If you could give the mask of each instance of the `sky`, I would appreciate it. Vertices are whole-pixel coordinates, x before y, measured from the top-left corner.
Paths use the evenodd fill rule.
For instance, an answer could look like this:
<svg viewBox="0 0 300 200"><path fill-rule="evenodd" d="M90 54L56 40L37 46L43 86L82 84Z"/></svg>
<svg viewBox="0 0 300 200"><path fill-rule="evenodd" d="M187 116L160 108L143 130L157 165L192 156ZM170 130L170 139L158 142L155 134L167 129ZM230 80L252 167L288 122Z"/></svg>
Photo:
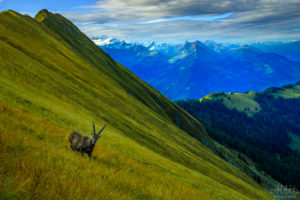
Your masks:
<svg viewBox="0 0 300 200"><path fill-rule="evenodd" d="M115 37L122 40L140 42L147 42L154 41L159 43L168 42L176 43L188 40L198 40L202 41L207 40L213 40L221 42L243 43L261 41L287 41L300 40L300 0L103 0L99 1L91 0L25 0L0 0L0 11L10 9L33 16L40 10L44 8L52 12L56 12L68 18L90 37Z"/></svg>

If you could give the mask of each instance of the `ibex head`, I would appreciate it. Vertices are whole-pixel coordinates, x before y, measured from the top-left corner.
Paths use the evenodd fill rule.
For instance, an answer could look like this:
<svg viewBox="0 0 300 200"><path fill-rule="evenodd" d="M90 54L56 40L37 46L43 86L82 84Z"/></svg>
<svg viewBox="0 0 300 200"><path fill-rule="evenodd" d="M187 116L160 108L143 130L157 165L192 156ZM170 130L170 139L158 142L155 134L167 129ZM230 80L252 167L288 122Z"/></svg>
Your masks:
<svg viewBox="0 0 300 200"><path fill-rule="evenodd" d="M95 145L98 139L101 138L101 135L100 135L102 131L103 131L107 124L105 122L105 124L100 130L97 135L95 132L95 125L93 120L91 120L93 128L93 132L91 134L92 136L91 141L93 145Z"/></svg>
<svg viewBox="0 0 300 200"><path fill-rule="evenodd" d="M90 134L92 135L91 137L83 136L80 134L74 131L70 134L69 139L70 144L71 142L71 148L74 150L81 152L82 154L86 153L91 157L93 151L96 143L97 141L101 136L101 132L103 131L107 124L104 125L98 133L97 135L95 132L95 125L92 119L93 132Z"/></svg>

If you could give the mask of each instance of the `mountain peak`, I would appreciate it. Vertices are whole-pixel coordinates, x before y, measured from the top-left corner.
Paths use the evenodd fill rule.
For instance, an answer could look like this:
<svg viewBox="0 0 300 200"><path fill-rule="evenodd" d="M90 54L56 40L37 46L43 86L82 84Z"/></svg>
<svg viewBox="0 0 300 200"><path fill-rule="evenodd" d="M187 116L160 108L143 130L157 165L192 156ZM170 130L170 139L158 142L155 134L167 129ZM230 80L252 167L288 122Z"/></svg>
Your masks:
<svg viewBox="0 0 300 200"><path fill-rule="evenodd" d="M156 46L156 44L153 40L152 42L144 45L146 47L151 50L154 50Z"/></svg>
<svg viewBox="0 0 300 200"><path fill-rule="evenodd" d="M40 22L44 20L45 18L49 18L47 17L54 15L46 9L43 9L41 10L36 14L35 19Z"/></svg>
<svg viewBox="0 0 300 200"><path fill-rule="evenodd" d="M54 14L45 9L39 11L35 17L36 20L41 23L45 25L49 28L53 30L55 33L61 37L70 44L75 45L72 43L78 43L84 37L85 37L83 33L70 21L63 16L57 13Z"/></svg>
<svg viewBox="0 0 300 200"><path fill-rule="evenodd" d="M9 10L11 9L7 10L2 12L0 12L0 14L10 14L16 16L20 16L22 15L17 12L13 10Z"/></svg>
<svg viewBox="0 0 300 200"><path fill-rule="evenodd" d="M62 29L67 29L71 32L74 32L77 27L71 22L67 19L61 15L57 13L54 13L54 14L45 9L42 9L36 14L35 19L39 22L40 22L44 24L53 30L58 33L58 32L65 31Z"/></svg>
<svg viewBox="0 0 300 200"><path fill-rule="evenodd" d="M121 40L118 39L113 37L109 37L104 39L100 38L97 38L93 39L93 41L96 45L101 46L110 45L118 43L121 43Z"/></svg>

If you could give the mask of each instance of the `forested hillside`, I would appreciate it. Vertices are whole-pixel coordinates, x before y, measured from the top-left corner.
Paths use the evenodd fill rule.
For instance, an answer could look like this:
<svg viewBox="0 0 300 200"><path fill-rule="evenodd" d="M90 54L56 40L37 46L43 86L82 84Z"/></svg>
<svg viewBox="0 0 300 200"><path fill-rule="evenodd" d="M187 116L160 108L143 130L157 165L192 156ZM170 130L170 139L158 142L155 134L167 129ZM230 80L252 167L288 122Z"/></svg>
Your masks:
<svg viewBox="0 0 300 200"><path fill-rule="evenodd" d="M210 136L225 146L235 149L245 154L255 161L259 169L264 171L279 181L287 185L294 185L299 188L300 186L300 142L300 83L293 85L287 85L281 88L270 88L265 91L260 93L248 92L244 94L236 93L214 93L199 100L176 101L177 104L186 110L200 121L204 123Z"/></svg>

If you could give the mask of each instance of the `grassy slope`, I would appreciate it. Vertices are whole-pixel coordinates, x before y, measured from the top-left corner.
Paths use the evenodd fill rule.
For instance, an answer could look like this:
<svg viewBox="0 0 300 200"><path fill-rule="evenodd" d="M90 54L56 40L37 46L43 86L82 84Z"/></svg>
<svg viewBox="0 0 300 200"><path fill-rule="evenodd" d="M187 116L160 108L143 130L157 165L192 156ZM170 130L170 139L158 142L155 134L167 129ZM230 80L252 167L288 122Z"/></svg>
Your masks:
<svg viewBox="0 0 300 200"><path fill-rule="evenodd" d="M300 98L300 85L296 84L298 85L293 85L292 87L284 88L282 88L278 90L272 94L275 98L281 97L286 99L293 98Z"/></svg>
<svg viewBox="0 0 300 200"><path fill-rule="evenodd" d="M211 100L222 100L225 105L230 109L235 109L239 111L244 112L249 116L253 116L255 113L260 111L261 109L259 104L254 100L256 93L254 92L249 92L247 93L226 93L228 94L222 93L213 93L206 96L201 99L200 100L200 101Z"/></svg>
<svg viewBox="0 0 300 200"><path fill-rule="evenodd" d="M209 139L198 122L113 60L76 29L71 23L60 16L43 11L37 16L37 20L10 11L0 13L0 161L0 198L41 199L90 199L94 198L111 199L273 199L266 191L249 178L218 157L199 142L174 125L178 126L209 144ZM88 134L91 130L90 119L95 119L96 125L101 126L105 121L109 124L103 133L103 137L97 144L91 161L70 150L67 137L71 130L75 130Z"/></svg>
<svg viewBox="0 0 300 200"><path fill-rule="evenodd" d="M200 99L200 101L213 100L222 100L224 104L225 105L230 109L235 109L239 111L244 112L249 116L253 116L253 115L261 110L260 105L255 101L255 97L257 92L254 92L250 91L252 92L242 93L213 93L206 96ZM265 93L270 94L276 98L283 98L287 99L292 98L300 98L300 86L298 82L297 84L284 86L281 88L270 88L265 91Z"/></svg>

